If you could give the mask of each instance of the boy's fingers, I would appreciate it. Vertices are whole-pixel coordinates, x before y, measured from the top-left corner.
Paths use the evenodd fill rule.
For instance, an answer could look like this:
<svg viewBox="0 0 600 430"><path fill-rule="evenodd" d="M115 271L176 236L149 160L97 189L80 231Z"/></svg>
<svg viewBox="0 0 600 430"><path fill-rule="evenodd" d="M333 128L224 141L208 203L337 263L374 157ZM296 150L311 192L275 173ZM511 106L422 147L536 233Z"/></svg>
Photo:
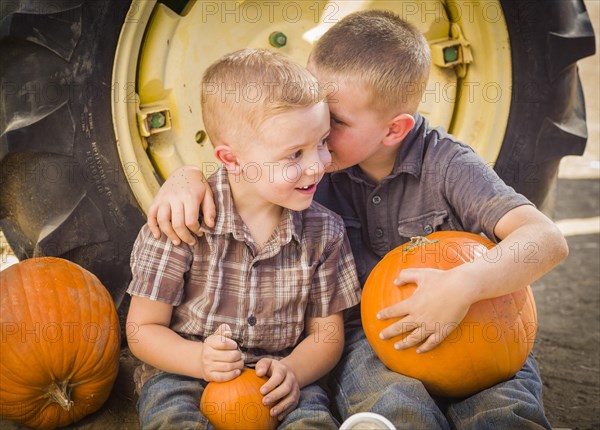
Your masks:
<svg viewBox="0 0 600 430"><path fill-rule="evenodd" d="M179 239L188 244L192 246L195 245L196 241L195 237L191 233L187 227L177 225L179 226L174 226L174 229L175 233L179 238Z"/></svg>
<svg viewBox="0 0 600 430"><path fill-rule="evenodd" d="M184 205L185 215L185 226L184 226L187 236L193 237L191 232L201 235L199 218L200 204L195 200L187 204Z"/></svg>
<svg viewBox="0 0 600 430"><path fill-rule="evenodd" d="M424 341L426 337L428 337L430 333L427 333L422 324L410 333L410 334L403 339L399 341L394 344L395 349L399 350L403 350L419 344Z"/></svg>
<svg viewBox="0 0 600 430"><path fill-rule="evenodd" d="M381 309L376 315L377 319L381 320L385 320L391 318L399 318L409 314L410 310L410 302L411 304L410 297L386 308Z"/></svg>
<svg viewBox="0 0 600 430"><path fill-rule="evenodd" d="M171 205L162 205L158 210L157 217L157 221L161 231L171 240L174 245L179 245L180 243L179 238L175 232L172 227L171 220Z"/></svg>
<svg viewBox="0 0 600 430"><path fill-rule="evenodd" d="M243 366L242 355L240 351L236 348L223 348L221 343L215 347L214 345L209 345L213 348L213 352L208 356L213 362L218 363L236 363L240 366Z"/></svg>
<svg viewBox="0 0 600 430"><path fill-rule="evenodd" d="M283 421L288 414L296 407L297 403L296 401L286 399L282 400L279 404L271 409L271 416L277 417L278 421Z"/></svg>
<svg viewBox="0 0 600 430"><path fill-rule="evenodd" d="M175 201L171 203L171 217L168 221L170 225L169 226L172 230L177 240L182 241L191 245L195 244L195 239L189 232L185 226L184 204L181 202Z"/></svg>
<svg viewBox="0 0 600 430"><path fill-rule="evenodd" d="M277 386L271 391L263 398L263 404L268 405L273 405L278 404L284 402L286 396L290 395L292 386L291 387L291 382L285 380Z"/></svg>
<svg viewBox="0 0 600 430"><path fill-rule="evenodd" d="M209 186L206 186L206 191L202 203L202 212L207 226L212 227L215 225L216 209L213 196L212 191ZM192 231L198 231L193 229L192 229Z"/></svg>
<svg viewBox="0 0 600 430"><path fill-rule="evenodd" d="M266 396L263 400L263 404L272 404L277 400L272 398L271 392L281 385L285 379L285 373L280 366L276 367L275 368L272 364L268 373L268 376L270 372L269 380L262 386L260 390L261 394Z"/></svg>
<svg viewBox="0 0 600 430"><path fill-rule="evenodd" d="M222 336L229 337L233 334L232 333L230 326L227 324L221 324L216 330L214 333L214 335L218 335Z"/></svg>
<svg viewBox="0 0 600 430"><path fill-rule="evenodd" d="M231 372L237 370L241 371L245 365L239 356L238 356L237 360L229 360L219 361L217 357L213 362L213 370L221 372ZM238 352L236 351L229 351L232 352ZM233 355L229 357L234 357ZM225 358L224 356L220 358Z"/></svg>
<svg viewBox="0 0 600 430"><path fill-rule="evenodd" d="M394 284L399 286L404 285L410 283L418 283L418 277L419 269L405 269L400 271L400 272L394 281Z"/></svg>
<svg viewBox="0 0 600 430"><path fill-rule="evenodd" d="M177 207L181 212L178 211L177 214L173 213L172 217L172 221L173 227L176 233L181 240L190 245L194 245L196 242L194 235L190 231L187 226L188 219L187 208L181 205ZM184 215L184 210L186 212Z"/></svg>
<svg viewBox="0 0 600 430"><path fill-rule="evenodd" d="M408 316L396 322L391 324L382 330L379 335L381 339L390 339L394 337L398 336L404 333L412 331L418 328L419 324L413 321L412 322L412 317Z"/></svg>
<svg viewBox="0 0 600 430"><path fill-rule="evenodd" d="M257 375L257 376L261 377L267 375L272 359L268 358L262 358L256 363L255 367L255 371Z"/></svg>
<svg viewBox="0 0 600 430"><path fill-rule="evenodd" d="M438 332L431 334L423 344L418 347L417 346L416 352L419 353L424 353L429 351L438 346L445 338L443 338L442 334Z"/></svg>
<svg viewBox="0 0 600 430"><path fill-rule="evenodd" d="M158 226L156 215L157 217L157 214L158 210L154 204L149 208L149 209L147 217L147 223L154 238L158 240L161 236L161 232Z"/></svg>
<svg viewBox="0 0 600 430"><path fill-rule="evenodd" d="M221 324L213 334L207 338L206 337L205 343L208 343L213 349L218 350L237 350L238 346L236 342L230 338L232 336L232 332L229 325L225 324Z"/></svg>
<svg viewBox="0 0 600 430"><path fill-rule="evenodd" d="M241 354L238 349L237 343L233 340L222 335L210 335L205 341L209 346L215 350L220 351L230 351Z"/></svg>
<svg viewBox="0 0 600 430"><path fill-rule="evenodd" d="M240 370L233 370L231 371L225 372L213 371L209 372L209 380L219 382L226 382L231 380L235 378L241 374Z"/></svg>

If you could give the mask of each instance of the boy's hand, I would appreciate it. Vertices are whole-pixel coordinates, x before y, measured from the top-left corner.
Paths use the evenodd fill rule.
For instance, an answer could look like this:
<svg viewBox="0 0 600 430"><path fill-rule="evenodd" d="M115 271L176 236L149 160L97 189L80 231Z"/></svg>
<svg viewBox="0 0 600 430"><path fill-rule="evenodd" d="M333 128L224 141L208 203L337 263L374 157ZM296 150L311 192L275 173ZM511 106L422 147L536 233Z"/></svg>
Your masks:
<svg viewBox="0 0 600 430"><path fill-rule="evenodd" d="M261 387L260 392L264 395L263 402L266 406L275 405L271 409L271 415L281 421L291 412L295 409L298 404L300 396L300 388L294 371L284 363L280 361L268 358L263 358L258 361L255 367L256 374L259 376L268 376L269 380Z"/></svg>
<svg viewBox="0 0 600 430"><path fill-rule="evenodd" d="M417 353L427 352L441 343L464 318L471 304L464 289L465 279L459 282L459 273L454 269L446 271L434 269L406 269L401 271L394 283L399 286L410 283L417 283L417 288L412 296L396 304L381 310L377 315L378 319L383 320L397 317L401 319L385 328L380 334L381 339L388 339L407 332L412 332L394 345L397 350L406 349L424 342L417 349Z"/></svg>
<svg viewBox="0 0 600 430"><path fill-rule="evenodd" d="M202 379L209 381L226 382L240 375L244 365L237 343L229 337L232 335L230 327L226 324L222 324L213 335L207 337L204 342L201 358L201 363L203 371L203 375Z"/></svg>
<svg viewBox="0 0 600 430"><path fill-rule="evenodd" d="M159 240L162 230L175 245L179 245L182 240L191 245L196 244L194 234L198 235L200 226L199 220L201 205L205 222L210 227L214 226L215 212L215 206L211 190L207 183L201 170L191 166L184 166L174 171L160 188L151 205L148 212L148 225L155 238Z"/></svg>

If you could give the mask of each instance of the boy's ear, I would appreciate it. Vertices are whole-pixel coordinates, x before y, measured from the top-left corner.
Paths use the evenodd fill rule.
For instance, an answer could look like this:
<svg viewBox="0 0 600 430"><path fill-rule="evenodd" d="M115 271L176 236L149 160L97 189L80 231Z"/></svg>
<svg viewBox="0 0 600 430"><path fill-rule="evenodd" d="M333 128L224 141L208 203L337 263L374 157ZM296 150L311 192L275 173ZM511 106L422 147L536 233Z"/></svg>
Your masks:
<svg viewBox="0 0 600 430"><path fill-rule="evenodd" d="M388 124L388 132L383 139L382 143L388 146L392 146L402 141L407 134L411 131L414 126L415 122L414 117L411 115L406 113L402 113L393 118Z"/></svg>
<svg viewBox="0 0 600 430"><path fill-rule="evenodd" d="M240 164L238 159L231 147L227 145L222 144L215 147L214 152L215 157L223 164L230 173L235 174L239 173L240 169Z"/></svg>

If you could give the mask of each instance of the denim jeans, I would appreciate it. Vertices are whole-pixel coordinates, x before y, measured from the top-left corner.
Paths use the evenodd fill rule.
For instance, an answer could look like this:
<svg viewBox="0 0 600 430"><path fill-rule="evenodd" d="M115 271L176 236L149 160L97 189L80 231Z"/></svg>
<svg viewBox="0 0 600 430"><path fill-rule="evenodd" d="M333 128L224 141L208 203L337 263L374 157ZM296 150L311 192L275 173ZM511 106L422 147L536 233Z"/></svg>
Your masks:
<svg viewBox="0 0 600 430"><path fill-rule="evenodd" d="M542 385L535 359L530 355L523 368L511 379L464 399L457 400L434 398L427 391L420 381L398 374L386 368L377 357L368 343L359 322L353 321L346 327L346 339L344 354L341 361L331 374L329 382L335 407L343 420L358 412L374 412L382 415L388 419L399 429L499 429L551 428L545 416L542 401Z"/></svg>
<svg viewBox="0 0 600 430"><path fill-rule="evenodd" d="M155 430L214 429L200 412L199 405L203 390L207 383L203 380L179 375L162 372L146 382L142 388L137 406L141 428L145 430ZM287 416L280 424L278 428L283 429L337 429L339 424L329 411L329 400L324 390L318 384L312 384L304 387L301 391L298 407Z"/></svg>

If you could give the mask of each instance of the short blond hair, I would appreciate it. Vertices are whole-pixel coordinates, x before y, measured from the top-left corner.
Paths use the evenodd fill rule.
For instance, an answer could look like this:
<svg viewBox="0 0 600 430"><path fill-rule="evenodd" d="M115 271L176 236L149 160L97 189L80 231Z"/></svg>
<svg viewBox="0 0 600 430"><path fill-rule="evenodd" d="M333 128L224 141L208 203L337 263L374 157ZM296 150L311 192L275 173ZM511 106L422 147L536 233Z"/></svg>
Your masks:
<svg viewBox="0 0 600 430"><path fill-rule="evenodd" d="M405 21L393 12L384 10L358 11L345 17L325 33L316 44L309 58L309 63L318 70L320 79L322 74L327 77L353 80L364 85L371 92L370 105L380 111L388 111L392 109L399 109L412 114L416 111L427 83L431 62L430 49L425 38L416 27Z"/></svg>
<svg viewBox="0 0 600 430"><path fill-rule="evenodd" d="M203 74L201 96L202 116L207 133L213 145L235 141L249 137L250 133L259 131L261 124L269 117L295 109L308 107L323 101L325 97L316 78L306 69L282 54L265 49L257 49L247 48L225 55L210 66Z"/></svg>

